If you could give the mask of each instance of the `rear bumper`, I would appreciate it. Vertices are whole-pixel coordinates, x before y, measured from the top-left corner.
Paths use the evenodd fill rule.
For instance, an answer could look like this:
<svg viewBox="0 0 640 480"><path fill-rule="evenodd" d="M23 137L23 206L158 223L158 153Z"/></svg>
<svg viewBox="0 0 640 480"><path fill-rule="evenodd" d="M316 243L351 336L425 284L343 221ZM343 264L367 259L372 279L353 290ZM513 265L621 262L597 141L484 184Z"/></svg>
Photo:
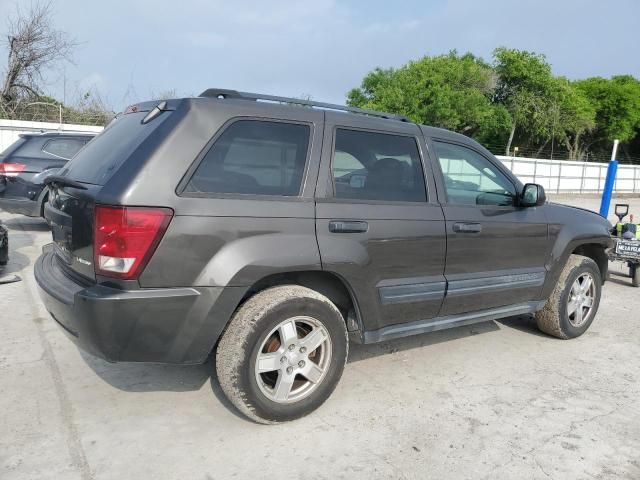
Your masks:
<svg viewBox="0 0 640 480"><path fill-rule="evenodd" d="M0 197L0 209L10 213L19 214L34 217L39 217L41 212L39 202L34 200L30 200L26 198L12 198Z"/></svg>
<svg viewBox="0 0 640 480"><path fill-rule="evenodd" d="M202 363L206 360L231 315L234 292L222 287L147 289L125 291L95 284L83 285L66 275L51 247L46 245L34 268L41 298L50 314L72 341L84 351L111 362L144 362L182 364Z"/></svg>

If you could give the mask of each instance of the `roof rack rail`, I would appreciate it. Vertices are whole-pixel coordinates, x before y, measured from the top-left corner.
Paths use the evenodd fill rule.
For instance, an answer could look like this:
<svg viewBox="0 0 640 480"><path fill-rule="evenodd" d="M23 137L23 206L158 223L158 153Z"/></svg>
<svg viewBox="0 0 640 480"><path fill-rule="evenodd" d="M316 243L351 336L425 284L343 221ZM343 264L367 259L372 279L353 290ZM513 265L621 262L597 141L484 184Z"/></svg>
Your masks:
<svg viewBox="0 0 640 480"><path fill-rule="evenodd" d="M234 90L210 88L198 95L201 97L228 99L237 99L253 101L263 101L313 107L330 110L342 111L371 116L380 118L396 120L406 122L411 122L408 118L401 115L392 114L388 113L328 103L294 98L244 92Z"/></svg>

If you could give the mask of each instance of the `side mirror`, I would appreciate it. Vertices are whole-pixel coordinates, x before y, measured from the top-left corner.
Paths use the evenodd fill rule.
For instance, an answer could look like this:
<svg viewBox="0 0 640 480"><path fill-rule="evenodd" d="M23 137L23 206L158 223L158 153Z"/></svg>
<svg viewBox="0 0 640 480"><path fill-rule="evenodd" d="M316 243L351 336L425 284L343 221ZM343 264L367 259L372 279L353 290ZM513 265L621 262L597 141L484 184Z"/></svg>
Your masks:
<svg viewBox="0 0 640 480"><path fill-rule="evenodd" d="M546 194L544 188L540 185L532 183L528 183L524 185L520 198L519 204L523 207L527 207L540 206L546 204Z"/></svg>

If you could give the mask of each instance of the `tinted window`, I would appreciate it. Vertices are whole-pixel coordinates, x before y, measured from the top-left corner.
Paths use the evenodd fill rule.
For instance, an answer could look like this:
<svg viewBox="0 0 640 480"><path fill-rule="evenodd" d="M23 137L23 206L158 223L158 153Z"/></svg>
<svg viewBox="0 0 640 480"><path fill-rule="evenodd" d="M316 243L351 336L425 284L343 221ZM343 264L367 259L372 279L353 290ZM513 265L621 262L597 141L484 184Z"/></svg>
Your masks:
<svg viewBox="0 0 640 480"><path fill-rule="evenodd" d="M416 141L413 137L409 137L342 129L336 129L335 150L332 166L335 188L335 196L339 198L393 201L426 201L424 176Z"/></svg>
<svg viewBox="0 0 640 480"><path fill-rule="evenodd" d="M306 125L250 120L242 120L234 123L225 130L206 154L186 187L185 191L195 193L228 193L297 196L300 192L305 167L309 141L310 127Z"/></svg>
<svg viewBox="0 0 640 480"><path fill-rule="evenodd" d="M0 157L3 157L11 154L16 152L26 141L26 138L22 137L20 137L20 138L10 145L0 153Z"/></svg>
<svg viewBox="0 0 640 480"><path fill-rule="evenodd" d="M471 205L499 205L504 206L513 205L515 196L515 187L499 169L485 157L470 149L462 146L439 142L434 142L436 151L444 178L445 186L449 203Z"/></svg>
<svg viewBox="0 0 640 480"><path fill-rule="evenodd" d="M46 142L42 150L46 153L66 159L70 159L85 145L86 141L85 139L62 138L60 139L53 139Z"/></svg>
<svg viewBox="0 0 640 480"><path fill-rule="evenodd" d="M105 184L119 168L154 130L170 117L171 112L165 112L153 121L147 124L140 123L148 112L137 112L123 115L111 123L104 131L85 146L65 167L61 172L73 179L82 182L100 185Z"/></svg>

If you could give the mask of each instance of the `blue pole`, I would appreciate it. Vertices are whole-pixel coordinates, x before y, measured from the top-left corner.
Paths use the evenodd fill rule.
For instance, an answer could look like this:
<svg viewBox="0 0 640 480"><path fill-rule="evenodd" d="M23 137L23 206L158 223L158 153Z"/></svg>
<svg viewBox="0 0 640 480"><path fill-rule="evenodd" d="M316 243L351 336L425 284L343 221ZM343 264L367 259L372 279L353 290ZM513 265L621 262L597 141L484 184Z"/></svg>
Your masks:
<svg viewBox="0 0 640 480"><path fill-rule="evenodd" d="M611 159L608 166L606 179L602 196L599 214L605 218L608 217L609 210L616 178L618 163L616 159L616 155L618 143L618 140L615 140Z"/></svg>

